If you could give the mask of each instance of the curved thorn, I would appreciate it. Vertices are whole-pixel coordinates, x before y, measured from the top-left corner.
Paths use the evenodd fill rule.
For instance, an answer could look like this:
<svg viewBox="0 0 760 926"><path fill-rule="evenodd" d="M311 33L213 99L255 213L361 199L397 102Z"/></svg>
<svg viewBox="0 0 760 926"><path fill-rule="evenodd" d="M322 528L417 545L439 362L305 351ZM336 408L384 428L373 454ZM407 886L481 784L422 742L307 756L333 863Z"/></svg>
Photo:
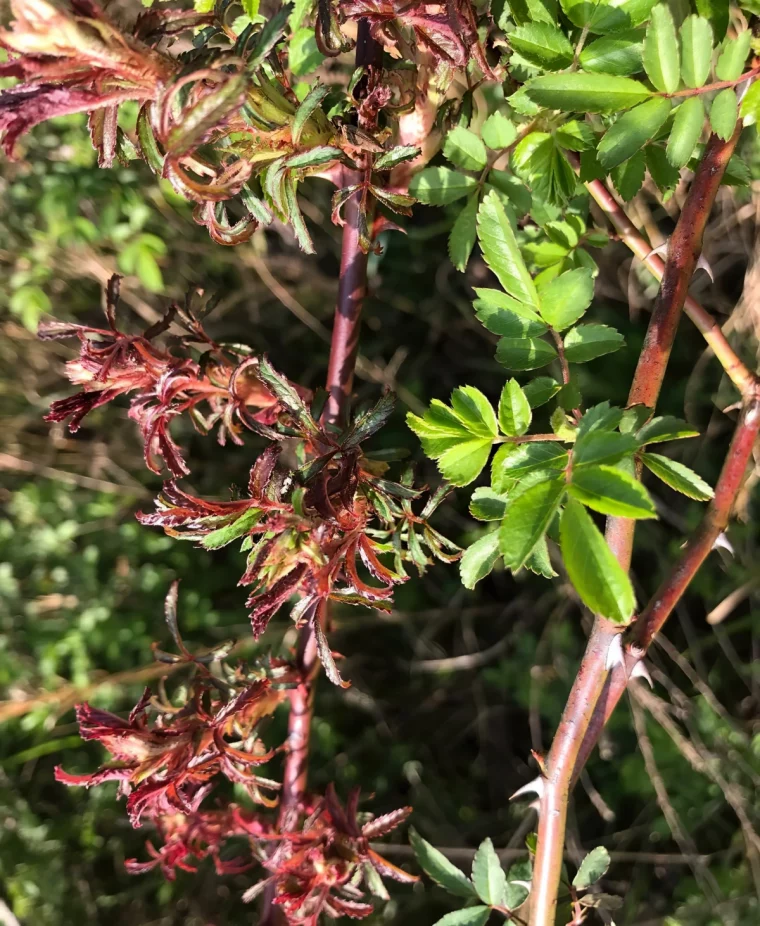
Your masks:
<svg viewBox="0 0 760 926"><path fill-rule="evenodd" d="M622 641L622 634L618 633L611 641L606 655L605 664L605 669L609 671L619 665L624 665Z"/></svg>
<svg viewBox="0 0 760 926"><path fill-rule="evenodd" d="M654 687L652 678L648 668L644 660L640 659L634 666L630 675L630 680L638 677L644 679L649 684L650 688Z"/></svg>
<svg viewBox="0 0 760 926"><path fill-rule="evenodd" d="M509 801L513 800L528 793L535 793L540 799L543 795L544 791L544 780L542 776L537 776L534 780L521 787L510 796Z"/></svg>

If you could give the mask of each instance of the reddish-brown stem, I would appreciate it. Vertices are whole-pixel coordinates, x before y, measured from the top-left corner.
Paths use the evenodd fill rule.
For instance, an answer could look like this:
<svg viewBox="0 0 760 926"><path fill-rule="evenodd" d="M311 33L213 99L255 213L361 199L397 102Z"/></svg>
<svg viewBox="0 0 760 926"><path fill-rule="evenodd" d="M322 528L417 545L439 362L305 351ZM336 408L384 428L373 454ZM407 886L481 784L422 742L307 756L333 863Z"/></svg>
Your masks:
<svg viewBox="0 0 760 926"><path fill-rule="evenodd" d="M734 80L727 80L715 82L695 89L691 88L687 88L676 91L672 93L665 93L660 95L669 98L678 98L689 97L729 88L739 85L745 81L755 78L760 72L760 67L754 67Z"/></svg>
<svg viewBox="0 0 760 926"><path fill-rule="evenodd" d="M328 398L323 415L325 423L338 424L346 414L352 390L358 347L361 311L366 291L368 255L362 252L359 242L360 200L357 193L345 205L339 283L326 382ZM301 682L290 692L290 711L288 721L287 752L284 767L278 821L281 830L287 829L295 823L307 785L309 752L316 681L319 663L315 637L307 614L307 623L300 632L297 646L296 663ZM381 50L370 34L368 21L359 20L355 60L357 68L377 63ZM285 921L280 909L272 903L273 893L271 889L264 893L261 926L281 926ZM354 171L344 171L343 185L351 185L359 181L362 175Z"/></svg>
<svg viewBox="0 0 760 926"><path fill-rule="evenodd" d="M621 629L604 618L597 615L583 658L545 764L539 817L538 838L532 889L531 926L554 926L564 846L568 799L573 784L590 750L587 746L589 730L603 727L604 704L608 704L611 684L607 661L609 650ZM651 409L655 408L690 283L701 251L703 234L720 182L741 130L739 122L732 138L727 142L711 135L670 242L662 276L662 284L652 315L629 395L629 405L643 404ZM635 521L618 518L609 518L606 539L615 557L625 570L630 568Z"/></svg>
<svg viewBox="0 0 760 926"><path fill-rule="evenodd" d="M687 296L684 306L685 313L700 331L727 374L742 395L755 386L757 378L740 359L727 340L716 319L691 296ZM590 194L607 216L620 238L643 263L657 280L662 280L666 262L657 254L652 253L652 248L634 225L605 184L598 179L585 184ZM572 160L577 169L580 165L579 158L573 155Z"/></svg>
<svg viewBox="0 0 760 926"><path fill-rule="evenodd" d="M582 744L578 752L573 773L573 785L578 778L604 727L625 691L635 666L645 655L654 638L670 615L698 570L712 549L718 536L725 528L760 430L760 400L754 396L745 405L715 489L715 494L697 530L687 543L680 557L647 606L627 633L624 642L624 664L617 666L609 673Z"/></svg>

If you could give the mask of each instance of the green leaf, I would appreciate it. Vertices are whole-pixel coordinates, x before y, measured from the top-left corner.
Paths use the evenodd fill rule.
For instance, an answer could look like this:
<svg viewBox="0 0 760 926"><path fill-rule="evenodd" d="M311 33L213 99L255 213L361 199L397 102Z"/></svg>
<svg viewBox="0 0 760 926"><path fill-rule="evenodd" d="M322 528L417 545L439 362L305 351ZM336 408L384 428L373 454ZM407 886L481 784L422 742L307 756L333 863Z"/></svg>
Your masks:
<svg viewBox="0 0 760 926"><path fill-rule="evenodd" d="M451 912L445 915L434 924L434 926L484 926L489 918L491 913L490 907L484 906L475 906L456 911Z"/></svg>
<svg viewBox="0 0 760 926"><path fill-rule="evenodd" d="M630 201L639 191L643 183L646 171L646 159L644 150L640 150L627 160L613 168L611 177L616 190L626 202Z"/></svg>
<svg viewBox="0 0 760 926"><path fill-rule="evenodd" d="M557 144L566 149L578 152L586 150L593 146L596 140L593 130L590 126L577 120L569 120L555 130L554 137Z"/></svg>
<svg viewBox="0 0 760 926"><path fill-rule="evenodd" d="M330 88L325 85L318 84L313 87L300 104L295 115L291 131L293 144L298 145L300 141L301 135L310 117L319 107L322 101L330 93Z"/></svg>
<svg viewBox="0 0 760 926"><path fill-rule="evenodd" d="M476 238L476 222L478 207L478 196L473 194L459 214L450 232L448 243L448 253L454 267L461 272L465 272Z"/></svg>
<svg viewBox="0 0 760 926"><path fill-rule="evenodd" d="M671 11L665 3L660 3L651 10L651 16L644 41L643 54L643 62L647 75L657 90L667 93L672 93L678 88L680 76L678 49L678 40Z"/></svg>
<svg viewBox="0 0 760 926"><path fill-rule="evenodd" d="M249 72L257 69L263 62L275 46L283 38L288 19L293 9L293 4L289 2L281 7L264 25L257 37L256 42L246 62L246 67ZM292 38L289 51L292 57Z"/></svg>
<svg viewBox="0 0 760 926"><path fill-rule="evenodd" d="M617 623L629 623L635 607L635 599L630 581L612 553L600 531L582 505L572 498L568 498L560 523L560 543L563 560L569 577L584 603L593 611Z"/></svg>
<svg viewBox="0 0 760 926"><path fill-rule="evenodd" d="M472 482L479 474L488 461L493 440L499 434L495 412L485 396L477 389L466 386L455 389L451 396L452 408L448 407L437 400L433 400L430 407L422 418L410 413L406 416L408 425L418 436L427 455L436 460L441 473L455 485L462 486Z"/></svg>
<svg viewBox="0 0 760 926"><path fill-rule="evenodd" d="M760 122L760 83L754 82L749 88L743 98L740 107L740 114L744 119L751 118L757 123Z"/></svg>
<svg viewBox="0 0 760 926"><path fill-rule="evenodd" d="M591 304L594 293L594 283L591 271L585 268L580 268L561 274L539 288L540 314L551 327L558 331L564 330L577 322L583 315Z"/></svg>
<svg viewBox="0 0 760 926"><path fill-rule="evenodd" d="M658 145L648 145L645 151L646 165L652 179L666 200L674 191L680 180L680 172L669 162L665 150Z"/></svg>
<svg viewBox="0 0 760 926"><path fill-rule="evenodd" d="M418 146L410 145L404 145L400 146L396 146L386 151L377 158L372 165L374 171L385 171L390 170L397 165L406 161L412 160L418 156L421 150Z"/></svg>
<svg viewBox="0 0 760 926"><path fill-rule="evenodd" d="M671 416L659 416L646 423L638 432L637 437L641 445L698 436L699 432L682 420Z"/></svg>
<svg viewBox="0 0 760 926"><path fill-rule="evenodd" d="M325 59L318 47L313 28L299 28L293 35L290 41L288 62L291 70L296 76L302 76L312 73L322 64Z"/></svg>
<svg viewBox="0 0 760 926"><path fill-rule="evenodd" d="M466 196L475 190L477 186L477 180L446 167L428 167L413 177L409 187L410 193L423 204L436 205L446 205Z"/></svg>
<svg viewBox="0 0 760 926"><path fill-rule="evenodd" d="M721 40L725 35L727 30L729 19L729 0L696 0L695 4L698 13L710 21L717 40Z"/></svg>
<svg viewBox="0 0 760 926"><path fill-rule="evenodd" d="M576 442L573 455L573 462L574 470L587 465L604 463L608 464L617 462L625 456L632 453L638 447L638 441L631 435L601 430L580 435Z"/></svg>
<svg viewBox="0 0 760 926"><path fill-rule="evenodd" d="M737 80L743 72L745 62L750 49L752 34L750 30L744 30L734 39L726 39L723 45L721 53L718 58L715 71L717 79L730 81Z"/></svg>
<svg viewBox="0 0 760 926"><path fill-rule="evenodd" d="M602 878L608 870L611 860L608 851L603 847L597 847L587 854L583 860L573 880L573 887L579 891L583 891Z"/></svg>
<svg viewBox="0 0 760 926"><path fill-rule="evenodd" d="M645 466L660 479L676 491L698 501L706 501L715 496L712 488L697 474L687 466L659 454L643 453L641 458Z"/></svg>
<svg viewBox="0 0 760 926"><path fill-rule="evenodd" d="M453 895L469 899L474 898L478 895L473 885L467 876L432 845L421 837L414 829L410 827L409 834L410 842L418 862L427 875L437 884Z"/></svg>
<svg viewBox="0 0 760 926"><path fill-rule="evenodd" d="M505 116L501 112L496 112L487 118L482 128L481 133L482 138L486 145L493 150L501 150L511 145L517 137L517 131L513 123Z"/></svg>
<svg viewBox="0 0 760 926"><path fill-rule="evenodd" d="M557 576L556 571L552 568L546 536L540 538L530 555L525 561L524 568L537 575L541 575L547 578L553 578ZM515 895L522 893L523 901L527 895L527 891L519 885L511 885L508 882L506 896L506 906L513 908L520 904L513 902Z"/></svg>
<svg viewBox="0 0 760 926"><path fill-rule="evenodd" d="M498 531L493 531L473 543L464 553L460 561L459 568L461 581L465 588L472 590L479 581L489 575L500 557L499 546L499 536Z"/></svg>
<svg viewBox="0 0 760 926"><path fill-rule="evenodd" d="M543 107L550 109L558 109L566 112L615 113L628 109L648 99L652 94L643 84L630 78L599 74L566 73L539 77L530 82L527 92L530 98Z"/></svg>
<svg viewBox="0 0 760 926"><path fill-rule="evenodd" d="M726 88L717 94L712 103L710 111L710 122L713 132L726 142L732 136L735 129L738 117L738 102L735 91L731 88Z"/></svg>
<svg viewBox="0 0 760 926"><path fill-rule="evenodd" d="M477 225L478 237L486 263L496 275L505 291L519 301L535 308L538 306L538 297L535 285L524 263L513 231L498 195L491 191L484 199L478 212Z"/></svg>
<svg viewBox="0 0 760 926"><path fill-rule="evenodd" d="M642 25L649 17L656 0L609 0L609 2L598 3L591 27L591 31L598 34L617 34Z"/></svg>
<svg viewBox="0 0 760 926"><path fill-rule="evenodd" d="M530 425L532 418L531 406L521 387L515 379L510 379L504 386L500 398L498 412L499 425L503 433L508 436L520 436L526 433Z"/></svg>
<svg viewBox="0 0 760 926"><path fill-rule="evenodd" d="M532 409L537 408L549 401L552 397L558 393L561 387L559 383L551 377L540 376L534 379L524 386L523 391Z"/></svg>
<svg viewBox="0 0 760 926"><path fill-rule="evenodd" d="M553 204L563 204L575 194L578 184L576 176L555 136L549 133L533 132L521 140L512 154L512 166L516 173L529 184L535 197L546 200Z"/></svg>
<svg viewBox="0 0 760 926"><path fill-rule="evenodd" d="M201 545L208 550L214 550L219 549L248 533L259 521L263 514L262 509L251 508L233 522L206 535L201 541Z"/></svg>
<svg viewBox="0 0 760 926"><path fill-rule="evenodd" d="M643 36L640 31L632 31L597 39L585 46L580 55L580 64L586 72L610 74L616 76L629 76L642 71Z"/></svg>
<svg viewBox="0 0 760 926"><path fill-rule="evenodd" d="M705 116L704 105L700 96L687 98L676 111L671 132L667 143L666 154L669 161L673 166L680 169L688 163L702 132Z"/></svg>
<svg viewBox="0 0 760 926"><path fill-rule="evenodd" d="M573 48L569 41L562 31L555 26L544 22L532 22L520 26L508 35L508 39L511 45L526 61L540 68L551 70L560 70L570 65L573 60Z"/></svg>
<svg viewBox="0 0 760 926"><path fill-rule="evenodd" d="M546 325L535 310L512 298L499 290L476 288L475 292L478 297L473 304L479 320L489 331L507 337L518 338L539 336L547 331Z"/></svg>
<svg viewBox="0 0 760 926"><path fill-rule="evenodd" d="M472 881L481 900L487 905L503 905L506 888L506 875L502 868L497 854L490 838L486 838L480 845L474 857L472 865Z"/></svg>
<svg viewBox="0 0 760 926"><path fill-rule="evenodd" d="M520 338L504 337L497 343L496 354L496 360L510 370L521 371L536 369L546 365L557 357L557 353L554 347L546 341L540 339L527 337Z"/></svg>
<svg viewBox="0 0 760 926"><path fill-rule="evenodd" d="M604 325L588 324L579 326L568 332L564 339L564 350L566 359L570 362L583 363L608 353L616 351L624 345L625 341L622 335L615 329Z"/></svg>
<svg viewBox="0 0 760 926"><path fill-rule="evenodd" d="M604 169L609 170L629 158L645 145L660 129L668 117L671 107L670 101L662 97L656 97L622 115L607 132L602 139L597 149L597 158Z"/></svg>
<svg viewBox="0 0 760 926"><path fill-rule="evenodd" d="M472 132L460 126L456 126L446 134L443 150L444 156L455 165L466 170L481 171L487 164L487 152L482 140Z"/></svg>
<svg viewBox="0 0 760 926"><path fill-rule="evenodd" d="M500 549L507 567L515 571L524 565L532 551L547 529L566 492L566 486L563 474L537 483L509 500L499 532Z"/></svg>
<svg viewBox="0 0 760 926"><path fill-rule="evenodd" d="M712 57L713 37L712 28L708 20L700 16L692 15L686 18L681 27L681 72L683 81L686 87L695 89L703 87L709 77Z"/></svg>
<svg viewBox="0 0 760 926"><path fill-rule="evenodd" d="M560 442L546 442L532 442L520 444L503 444L495 454L491 467L492 487L497 492L508 492L514 484L530 474L543 471L563 472L568 462L568 454Z"/></svg>
<svg viewBox="0 0 760 926"><path fill-rule="evenodd" d="M470 514L478 520L485 521L501 520L504 515L507 499L507 495L494 492L491 487L478 487L473 492L469 507Z"/></svg>
<svg viewBox="0 0 760 926"><path fill-rule="evenodd" d="M518 215L523 215L530 211L532 203L531 193L522 181L512 174L506 171L491 169L488 174L486 186L486 192L493 188L508 198Z"/></svg>
<svg viewBox="0 0 760 926"><path fill-rule="evenodd" d="M610 466L587 466L573 471L572 479L569 489L570 494L589 508L607 515L634 519L655 518L656 512L650 497L640 482L620 469Z"/></svg>

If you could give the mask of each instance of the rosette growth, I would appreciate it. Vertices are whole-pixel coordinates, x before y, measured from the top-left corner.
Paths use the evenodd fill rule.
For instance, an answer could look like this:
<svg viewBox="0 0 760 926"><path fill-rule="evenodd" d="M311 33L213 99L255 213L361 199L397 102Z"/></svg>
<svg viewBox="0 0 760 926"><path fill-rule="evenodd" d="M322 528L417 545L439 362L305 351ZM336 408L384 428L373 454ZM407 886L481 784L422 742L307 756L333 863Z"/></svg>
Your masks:
<svg viewBox="0 0 760 926"><path fill-rule="evenodd" d="M171 437L167 426L174 417L187 411L197 430L204 434L219 424L218 440L223 446L228 438L240 445L244 428L267 436L282 407L264 384L248 375L249 365L233 350L227 351L208 338L188 298L183 307L172 304L162 320L139 336L126 335L116 327L115 316L119 294L119 276L113 276L108 284L106 304L107 329L55 322L41 323L38 334L44 340L78 337L81 345L80 356L66 364L66 374L73 383L83 387L83 391L73 396L54 402L45 421L69 421L69 429L75 433L88 413L121 395L132 394L129 416L138 422L143 437L146 464L152 472L161 473L157 458L162 458L169 472L176 477L188 474L189 470L179 448ZM193 344L203 346L204 352L199 361L159 348L154 342L175 320L185 331L177 341L184 352Z"/></svg>
<svg viewBox="0 0 760 926"><path fill-rule="evenodd" d="M363 824L357 822L358 788L352 791L345 808L340 804L333 787L329 784L325 796L305 809L306 816L301 829L279 833L277 848L262 864L273 874L245 892L244 899L251 901L269 885L274 887L274 903L282 907L290 926L316 926L321 913L333 918L345 916L355 919L367 918L374 910L366 896L366 892L387 899L381 876L406 883L414 883L418 878L393 865L369 847L369 840L386 835L402 823L411 813L411 808L405 807Z"/></svg>

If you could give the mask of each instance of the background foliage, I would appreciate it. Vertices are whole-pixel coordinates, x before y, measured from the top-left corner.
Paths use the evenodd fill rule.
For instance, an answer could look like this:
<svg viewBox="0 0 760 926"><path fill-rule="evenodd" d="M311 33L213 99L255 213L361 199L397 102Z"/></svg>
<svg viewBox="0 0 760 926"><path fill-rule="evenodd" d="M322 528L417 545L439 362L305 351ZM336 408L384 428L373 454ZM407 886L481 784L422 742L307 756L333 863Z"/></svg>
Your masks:
<svg viewBox="0 0 760 926"><path fill-rule="evenodd" d="M115 269L128 275L122 288L131 331L155 319L163 301L198 283L222 297L207 326L220 340L248 342L300 382L317 387L323 378L339 257L339 230L329 223L329 184L311 181L303 205L318 257L305 258L278 223L235 250L213 246L183 203L141 164L99 172L80 117L69 117L33 131L22 163L2 165L0 247L0 393L4 410L0 536L0 678L6 699L0 707L0 881L3 900L21 923L218 924L250 922L255 914L239 902L246 876L218 879L210 869L168 884L158 873L131 879L122 860L141 854L142 836L129 828L111 785L86 792L54 784L51 768L92 769L101 757L99 748L79 741L70 707L85 697L118 712L133 703L151 667L150 642L167 643L161 604L170 579L181 576L183 634L199 644L248 635L237 554L228 547L211 555L139 527L132 516L159 484L142 472L138 439L123 409L102 409L75 439L40 422L46 406L64 390L58 366L71 354L65 345L37 345L31 332L44 314L98 323L101 285ZM346 670L355 685L346 694L323 684L318 702L312 780L318 789L333 779L342 794L355 783L374 789L377 812L412 802L416 830L466 868L461 852L490 836L497 848L522 849L534 815L506 798L530 776L529 749L547 747L582 650L581 610L569 584L496 571L473 592L462 590L455 567L440 566L398 591L394 613L339 611L334 648L352 653ZM713 554L668 629L668 645L653 652L655 693L616 714L577 794L569 833L574 862L602 841L613 855L604 890L626 897L616 923L719 924L755 924L760 916L756 836L760 744L757 667L757 492L751 479L730 537L735 552ZM384 382L396 387L401 399L396 416L379 440L419 452L402 416L473 380L496 403L503 380L491 336L472 315L472 289L493 279L478 254L460 275L446 258L447 239L462 203L438 211L418 207L403 236L388 236L383 254L370 256L371 297L366 307L359 396L373 399ZM698 277L699 298L719 314L733 308L747 272L745 298L732 319L752 352L760 325L755 239L757 196L754 183L723 194L705 248L718 282ZM582 367L582 387L588 405L607 399L623 405L654 289L620 243L594 255L601 267L594 318L616 324L631 349ZM702 432L678 457L713 482L728 438L719 373L695 332L684 321L660 411L685 417ZM700 506L650 482L662 521L640 525L633 585L650 594ZM375 921L428 923L451 907L445 893L428 885L399 890ZM213 442L188 434L194 458L214 461L205 490L245 481L249 450L237 447L219 457ZM667 233L682 190L666 198L648 179L630 207L656 243ZM464 546L478 536L463 492L438 515L441 529ZM757 145L752 136L742 153L759 177ZM708 626L705 613L723 601L726 620Z"/></svg>

